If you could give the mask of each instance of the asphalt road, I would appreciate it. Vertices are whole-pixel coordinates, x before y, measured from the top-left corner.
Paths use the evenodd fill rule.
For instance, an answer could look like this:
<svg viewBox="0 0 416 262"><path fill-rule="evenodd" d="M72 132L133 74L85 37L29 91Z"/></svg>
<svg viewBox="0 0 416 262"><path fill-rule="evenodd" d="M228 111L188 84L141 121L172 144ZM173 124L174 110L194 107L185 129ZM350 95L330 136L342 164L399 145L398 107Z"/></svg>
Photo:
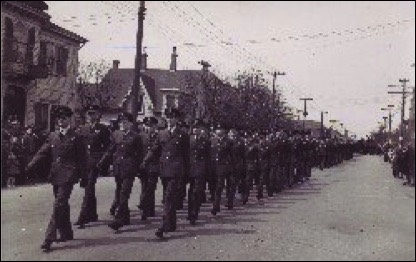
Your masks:
<svg viewBox="0 0 416 262"><path fill-rule="evenodd" d="M190 226L185 219L187 211L180 211L178 218L178 231L170 234L166 240L159 240L153 235L160 222L161 206L157 208L158 217L145 222L140 222L140 214L136 207L140 192L139 181L135 182L130 204L132 211L132 225L123 228L120 234L116 234L106 226L111 217L108 212L113 197L115 184L111 178L103 178L98 181L97 190L100 221L83 230L75 229L75 241L53 245L53 252L46 254L39 249L52 209L53 200L51 186L41 185L1 191L1 260L8 260L410 260L415 261L415 187L402 186L403 181L392 178L390 166L375 156L362 156L336 167L325 171L314 170L311 180L301 185L258 203L253 192L249 205L242 207L239 201L234 211L223 210L216 218L210 214L211 204L203 205L201 217L196 226ZM71 197L71 215L73 223L77 219L83 192L77 185ZM162 187L158 186L157 203L160 203Z"/></svg>

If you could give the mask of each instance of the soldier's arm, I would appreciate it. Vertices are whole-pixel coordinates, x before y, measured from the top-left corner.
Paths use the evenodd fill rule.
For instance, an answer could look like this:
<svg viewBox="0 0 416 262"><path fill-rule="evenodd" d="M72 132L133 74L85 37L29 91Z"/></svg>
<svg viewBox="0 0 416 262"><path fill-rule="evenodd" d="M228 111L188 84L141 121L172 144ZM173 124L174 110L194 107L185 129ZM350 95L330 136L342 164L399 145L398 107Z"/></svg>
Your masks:
<svg viewBox="0 0 416 262"><path fill-rule="evenodd" d="M103 125L103 132L102 130L103 134L102 133L103 137L103 145L106 151L108 149L111 144L112 140L111 139L111 132L109 128Z"/></svg>
<svg viewBox="0 0 416 262"><path fill-rule="evenodd" d="M153 142L150 149L146 155L143 160L142 166L146 166L151 161L155 158L156 158L158 154L160 154L162 148L161 143L159 136L158 136L156 140L156 141Z"/></svg>
<svg viewBox="0 0 416 262"><path fill-rule="evenodd" d="M27 165L26 169L30 174L30 172L38 162L43 161L51 161L52 155L51 142L50 144L51 139L48 138L45 142L37 152L32 159L28 165Z"/></svg>
<svg viewBox="0 0 416 262"><path fill-rule="evenodd" d="M87 147L84 139L79 133L76 137L76 148L77 168L79 171L79 177L81 180L81 184L83 185L88 175L87 172Z"/></svg>
<svg viewBox="0 0 416 262"><path fill-rule="evenodd" d="M106 151L99 162L98 161L97 167L101 169L102 168L110 161L110 159L114 153L116 149L116 145L114 135L112 135L110 136L111 142Z"/></svg>

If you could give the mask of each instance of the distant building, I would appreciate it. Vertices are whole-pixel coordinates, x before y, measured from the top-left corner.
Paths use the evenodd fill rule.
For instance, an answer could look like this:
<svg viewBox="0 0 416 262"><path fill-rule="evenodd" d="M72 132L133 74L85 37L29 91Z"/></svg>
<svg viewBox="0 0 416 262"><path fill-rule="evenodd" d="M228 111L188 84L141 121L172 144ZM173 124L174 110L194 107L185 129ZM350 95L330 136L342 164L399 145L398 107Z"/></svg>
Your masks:
<svg viewBox="0 0 416 262"><path fill-rule="evenodd" d="M139 95L139 120L150 115L163 116L165 109L169 107L182 107L181 98L191 95L194 97L194 101L197 105L194 111L194 116L199 116L204 115L206 101L204 99L204 82L205 78L218 79L215 75L208 71L207 65L203 64L202 70L177 70L177 57L176 48L173 48L170 65L170 69L151 69L147 67L147 53L143 54L142 61L140 88L141 92ZM104 110L102 120L108 123L115 119L118 113L123 110L131 111L132 102L131 95L135 72L134 68L120 68L120 62L114 59L113 66L104 77L100 84L107 87L110 99L106 103Z"/></svg>
<svg viewBox="0 0 416 262"><path fill-rule="evenodd" d="M46 131L54 128L54 119L51 113L56 105L66 105L75 110L76 92L76 79L78 67L78 53L80 49L88 40L51 22L51 17L46 12L49 6L43 1L1 1L1 23L2 27L1 36L2 41L1 48L2 65L1 76L1 110L3 122L11 115L16 115L23 124L33 124L38 128Z"/></svg>

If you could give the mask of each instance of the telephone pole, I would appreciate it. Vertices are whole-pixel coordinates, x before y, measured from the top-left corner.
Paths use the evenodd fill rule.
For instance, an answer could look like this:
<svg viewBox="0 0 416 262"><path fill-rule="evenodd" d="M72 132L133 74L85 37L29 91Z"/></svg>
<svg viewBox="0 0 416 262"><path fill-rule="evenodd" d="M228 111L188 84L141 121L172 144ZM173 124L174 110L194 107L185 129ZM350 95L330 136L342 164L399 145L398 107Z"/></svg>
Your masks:
<svg viewBox="0 0 416 262"><path fill-rule="evenodd" d="M399 79L400 84L401 82L402 91L389 91L388 94L398 94L402 95L402 104L401 115L400 134L401 138L402 138L401 142L402 146L404 141L405 115L405 106L407 95L411 93L406 90L406 85L409 81L409 79L404 79ZM397 87L397 85L389 85L389 87Z"/></svg>
<svg viewBox="0 0 416 262"><path fill-rule="evenodd" d="M143 30L146 8L145 7L145 1L140 1L140 4L138 12L138 28L136 38L136 47L135 68L135 72L133 84L132 89L132 114L136 123L138 115L139 109L139 103L140 83L141 75L142 53Z"/></svg>
<svg viewBox="0 0 416 262"><path fill-rule="evenodd" d="M275 120L275 109L276 91L276 80L277 76L283 76L287 74L284 72L280 72L280 71L278 72L274 72L273 75L273 79L272 96L272 119L271 124L272 128L275 128L276 121Z"/></svg>
<svg viewBox="0 0 416 262"><path fill-rule="evenodd" d="M304 101L304 107L303 114L304 118L303 125L303 130L305 130L305 124L306 118L308 114L307 107L307 101L311 101L314 99L312 98L300 98L301 101Z"/></svg>
<svg viewBox="0 0 416 262"><path fill-rule="evenodd" d="M322 140L325 136L324 129L324 115L329 113L326 111L321 111L321 138Z"/></svg>

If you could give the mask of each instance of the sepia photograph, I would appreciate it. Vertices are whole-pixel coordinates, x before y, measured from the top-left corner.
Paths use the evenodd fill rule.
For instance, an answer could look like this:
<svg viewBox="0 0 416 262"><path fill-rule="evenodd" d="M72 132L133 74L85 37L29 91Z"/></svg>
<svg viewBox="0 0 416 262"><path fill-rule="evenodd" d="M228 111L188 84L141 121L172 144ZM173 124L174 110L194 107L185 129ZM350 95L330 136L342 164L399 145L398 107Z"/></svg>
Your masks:
<svg viewBox="0 0 416 262"><path fill-rule="evenodd" d="M1 1L1 261L386 261L415 261L415 1Z"/></svg>

